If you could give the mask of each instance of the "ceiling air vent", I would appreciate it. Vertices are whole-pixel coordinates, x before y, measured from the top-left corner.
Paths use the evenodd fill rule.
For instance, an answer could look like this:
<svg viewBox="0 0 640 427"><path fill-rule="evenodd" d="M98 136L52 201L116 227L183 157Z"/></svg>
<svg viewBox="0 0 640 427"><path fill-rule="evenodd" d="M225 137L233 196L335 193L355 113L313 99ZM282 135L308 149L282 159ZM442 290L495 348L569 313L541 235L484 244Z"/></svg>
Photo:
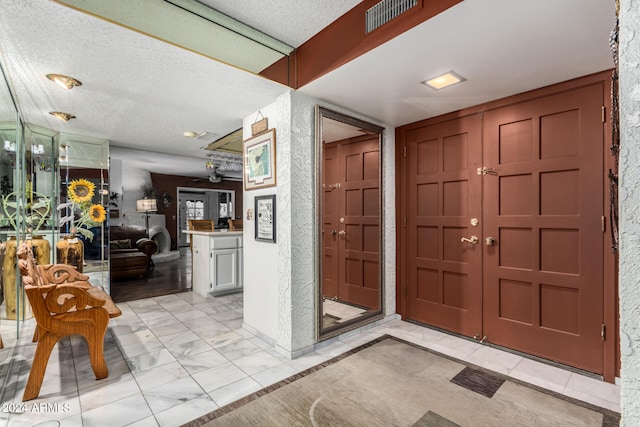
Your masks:
<svg viewBox="0 0 640 427"><path fill-rule="evenodd" d="M417 0L383 0L366 11L366 31L369 33L402 14L417 5Z"/></svg>

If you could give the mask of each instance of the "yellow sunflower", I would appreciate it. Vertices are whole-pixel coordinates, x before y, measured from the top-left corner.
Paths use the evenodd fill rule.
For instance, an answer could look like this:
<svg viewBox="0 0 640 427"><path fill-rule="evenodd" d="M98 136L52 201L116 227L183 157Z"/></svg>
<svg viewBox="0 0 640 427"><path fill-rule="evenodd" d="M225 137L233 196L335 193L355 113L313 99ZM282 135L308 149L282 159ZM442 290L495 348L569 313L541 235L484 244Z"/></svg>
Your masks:
<svg viewBox="0 0 640 427"><path fill-rule="evenodd" d="M75 203L82 203L88 201L90 201L93 197L95 189L95 184L89 180L83 179L78 179L70 182L68 188L68 196L71 201Z"/></svg>
<svg viewBox="0 0 640 427"><path fill-rule="evenodd" d="M104 207L102 205L98 204L93 204L89 209L89 215L92 221L99 223L102 223L106 218L106 211Z"/></svg>

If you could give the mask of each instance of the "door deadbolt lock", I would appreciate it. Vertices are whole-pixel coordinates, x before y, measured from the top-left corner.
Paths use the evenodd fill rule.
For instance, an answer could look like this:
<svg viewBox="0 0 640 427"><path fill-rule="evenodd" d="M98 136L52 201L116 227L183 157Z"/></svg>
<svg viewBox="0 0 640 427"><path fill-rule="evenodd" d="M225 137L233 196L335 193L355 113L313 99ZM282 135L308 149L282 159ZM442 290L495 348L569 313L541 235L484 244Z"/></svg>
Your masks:
<svg viewBox="0 0 640 427"><path fill-rule="evenodd" d="M344 217L341 217L339 220L340 223L343 224L344 224L345 220Z"/></svg>
<svg viewBox="0 0 640 427"><path fill-rule="evenodd" d="M474 227L478 226L479 222L478 218L472 218L470 221L470 225Z"/></svg>
<svg viewBox="0 0 640 427"><path fill-rule="evenodd" d="M461 242L467 242L475 245L476 244L479 242L479 238L476 236L472 236L469 238L463 237L461 238Z"/></svg>
<svg viewBox="0 0 640 427"><path fill-rule="evenodd" d="M485 241L486 246L495 246L496 241L495 238L491 237L487 237L486 236Z"/></svg>

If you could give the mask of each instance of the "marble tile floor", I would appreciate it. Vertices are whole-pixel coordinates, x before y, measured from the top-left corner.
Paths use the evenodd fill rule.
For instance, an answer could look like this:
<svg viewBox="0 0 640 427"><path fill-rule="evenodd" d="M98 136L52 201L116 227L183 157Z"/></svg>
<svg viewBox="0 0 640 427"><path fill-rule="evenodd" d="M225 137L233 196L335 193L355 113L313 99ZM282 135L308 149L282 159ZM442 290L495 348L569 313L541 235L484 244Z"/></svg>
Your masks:
<svg viewBox="0 0 640 427"><path fill-rule="evenodd" d="M110 372L108 378L96 382L89 363L86 345L80 337L73 337L60 342L53 350L39 398L25 403L21 401L35 347L31 340L33 321L26 322L11 364L5 363L11 349L0 350L0 366L8 366L0 375L0 382L6 373L0 413L0 426L33 426L37 425L84 426L178 426L244 396L385 334L389 334L581 400L619 412L619 387L569 371L397 319L389 320L363 330L354 331L316 346L316 350L292 361L277 352L268 344L242 328L242 294L205 298L191 292L170 295L118 304L124 315L111 321L105 344L105 356Z"/></svg>
<svg viewBox="0 0 640 427"><path fill-rule="evenodd" d="M337 323L342 323L362 315L362 314L366 313L366 310L343 303L327 299L323 301L323 314L332 316L337 319Z"/></svg>

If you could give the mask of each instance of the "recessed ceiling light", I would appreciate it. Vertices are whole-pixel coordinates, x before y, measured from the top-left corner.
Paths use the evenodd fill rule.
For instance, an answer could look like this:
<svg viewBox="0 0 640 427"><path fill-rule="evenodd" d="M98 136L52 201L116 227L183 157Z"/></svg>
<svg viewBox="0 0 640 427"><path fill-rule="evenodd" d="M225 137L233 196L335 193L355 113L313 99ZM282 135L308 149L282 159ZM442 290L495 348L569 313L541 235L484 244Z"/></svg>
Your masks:
<svg viewBox="0 0 640 427"><path fill-rule="evenodd" d="M198 135L198 133L191 131L185 131L183 134L184 137L191 138L196 138Z"/></svg>
<svg viewBox="0 0 640 427"><path fill-rule="evenodd" d="M47 74L46 77L55 83L62 88L67 89L71 89L74 87L83 85L80 81L71 77L59 74Z"/></svg>
<svg viewBox="0 0 640 427"><path fill-rule="evenodd" d="M466 81L466 78L453 71L450 71L426 80L421 83L435 90L439 90L461 82Z"/></svg>
<svg viewBox="0 0 640 427"><path fill-rule="evenodd" d="M62 121L66 122L70 120L71 119L76 118L76 116L72 114L63 112L56 111L52 111L48 113Z"/></svg>

